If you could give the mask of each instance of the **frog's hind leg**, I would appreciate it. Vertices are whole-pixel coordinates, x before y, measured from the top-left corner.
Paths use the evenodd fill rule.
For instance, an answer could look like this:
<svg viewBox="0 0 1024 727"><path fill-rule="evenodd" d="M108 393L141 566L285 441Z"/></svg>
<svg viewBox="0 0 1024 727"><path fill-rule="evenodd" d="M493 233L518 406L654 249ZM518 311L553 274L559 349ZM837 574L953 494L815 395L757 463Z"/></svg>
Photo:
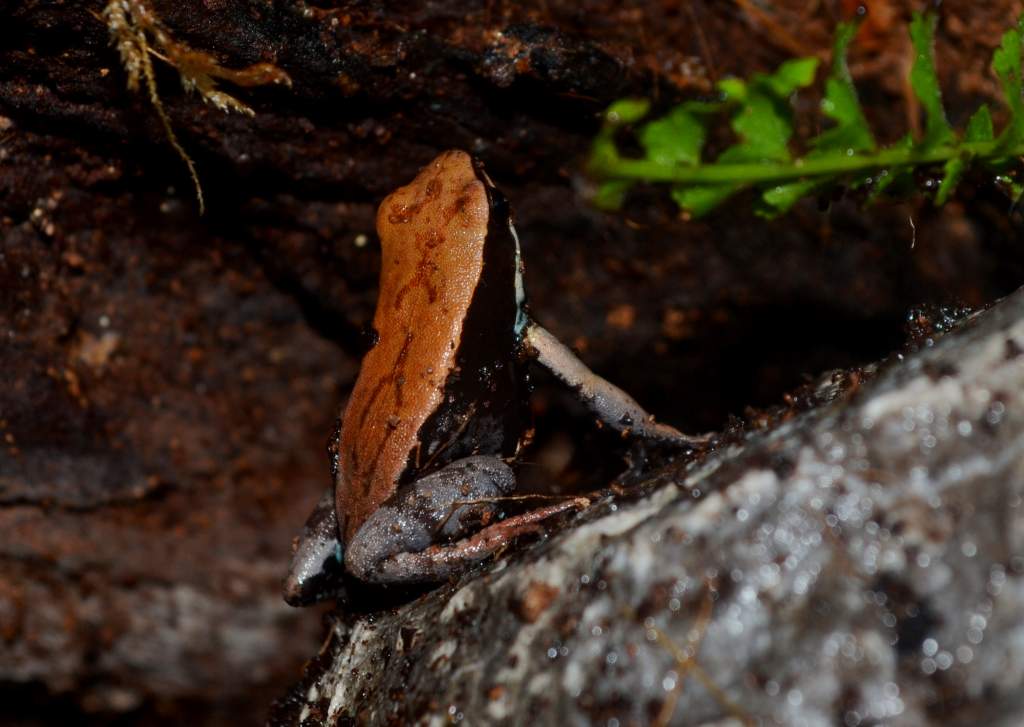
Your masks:
<svg viewBox="0 0 1024 727"><path fill-rule="evenodd" d="M333 485L327 490L306 522L303 532L296 545L288 573L283 586L284 599L290 606L303 606L338 596L342 593L343 549L340 540L340 531L336 511Z"/></svg>
<svg viewBox="0 0 1024 727"><path fill-rule="evenodd" d="M508 547L516 538L524 535L544 532L543 521L570 510L583 508L591 503L586 498L578 497L525 512L490 525L469 537L450 544L433 545L422 551L396 553L378 564L377 569L368 579L391 583L436 582L456 576L469 568Z"/></svg>
<svg viewBox="0 0 1024 727"><path fill-rule="evenodd" d="M707 438L687 436L670 426L656 421L640 404L627 393L591 370L567 347L552 334L534 321L530 321L524 330L524 339L529 351L538 363L550 371L563 383L578 392L581 400L602 422L614 430L633 437L660 443L679 445L690 448L700 446Z"/></svg>
<svg viewBox="0 0 1024 727"><path fill-rule="evenodd" d="M452 463L442 469L405 486L371 515L350 542L346 555L346 569L363 580L381 583L413 583L441 581L458 574L504 547L516 536L539 530L541 521L580 504L576 499L492 523L500 507L494 500L512 492L515 486L514 474L508 465L496 456L473 456Z"/></svg>

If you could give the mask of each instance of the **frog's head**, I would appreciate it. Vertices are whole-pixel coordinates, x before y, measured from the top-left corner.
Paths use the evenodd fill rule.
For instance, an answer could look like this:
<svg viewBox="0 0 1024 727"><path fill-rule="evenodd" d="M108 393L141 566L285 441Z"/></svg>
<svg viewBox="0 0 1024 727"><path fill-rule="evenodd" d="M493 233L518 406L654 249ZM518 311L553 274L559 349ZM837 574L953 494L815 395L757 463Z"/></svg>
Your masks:
<svg viewBox="0 0 1024 727"><path fill-rule="evenodd" d="M419 172L413 181L395 191L382 202L377 215L377 227L382 247L381 291L393 290L399 298L392 302L396 308L406 303L409 297L422 297L425 303L433 305L445 291L460 291L474 297L478 287L512 286L498 295L513 295L518 313L515 320L516 336L520 335L526 322L523 267L518 236L512 223L510 205L488 176L481 161L462 150L450 150L441 154ZM406 281L398 285L388 285L397 280Z"/></svg>
<svg viewBox="0 0 1024 727"><path fill-rule="evenodd" d="M411 183L396 190L383 201L377 213L377 227L381 242L385 269L396 262L420 267L425 259L429 259L435 270L442 273L453 272L480 259L486 239L490 210L485 182L478 177L472 157L464 151L452 150L442 154L422 170Z"/></svg>

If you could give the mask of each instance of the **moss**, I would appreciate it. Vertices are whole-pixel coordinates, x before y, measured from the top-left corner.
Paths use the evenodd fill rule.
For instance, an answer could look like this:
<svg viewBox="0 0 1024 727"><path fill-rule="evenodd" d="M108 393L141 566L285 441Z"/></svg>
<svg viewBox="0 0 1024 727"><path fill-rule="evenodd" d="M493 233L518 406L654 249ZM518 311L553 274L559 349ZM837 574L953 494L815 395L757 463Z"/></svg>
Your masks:
<svg viewBox="0 0 1024 727"><path fill-rule="evenodd" d="M175 39L144 0L110 0L104 8L103 19L120 54L130 91L138 91L142 84L160 120L169 142L186 165L195 188L200 214L205 210L204 197L195 164L178 139L158 92L151 56L161 59L176 70L186 91L198 93L204 101L225 112L235 111L253 117L254 109L217 87L218 80L225 80L237 86L248 87L271 84L291 85L290 77L282 70L268 63L259 63L240 69L225 68L209 53L195 49Z"/></svg>

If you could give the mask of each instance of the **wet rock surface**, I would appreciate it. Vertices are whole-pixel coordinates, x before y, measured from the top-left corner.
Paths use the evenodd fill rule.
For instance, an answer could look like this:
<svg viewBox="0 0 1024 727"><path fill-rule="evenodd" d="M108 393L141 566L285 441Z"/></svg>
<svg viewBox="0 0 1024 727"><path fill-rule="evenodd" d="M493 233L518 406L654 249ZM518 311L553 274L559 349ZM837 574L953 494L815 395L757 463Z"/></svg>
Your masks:
<svg viewBox="0 0 1024 727"><path fill-rule="evenodd" d="M832 402L658 477L659 486L634 503L602 502L566 531L463 582L436 591L398 609L336 622L331 646L287 699L278 704L271 724L426 723L451 720L474 724L740 724L1019 724L1024 717L1022 625L1024 594L1024 291L1020 291L913 354L890 361L876 377Z"/></svg>

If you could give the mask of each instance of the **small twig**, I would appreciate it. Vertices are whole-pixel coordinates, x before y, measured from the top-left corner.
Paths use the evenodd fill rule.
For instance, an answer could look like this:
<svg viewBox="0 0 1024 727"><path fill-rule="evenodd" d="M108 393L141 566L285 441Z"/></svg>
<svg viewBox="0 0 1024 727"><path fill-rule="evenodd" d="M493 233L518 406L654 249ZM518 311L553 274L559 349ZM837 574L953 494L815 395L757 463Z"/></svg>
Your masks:
<svg viewBox="0 0 1024 727"><path fill-rule="evenodd" d="M487 498L482 498L470 500L463 500L453 503L453 506L457 506L473 504L487 504L496 502L528 500L533 499L543 500L566 501L573 500L585 503L588 507L591 502L590 498L585 496L573 495L551 495L527 493L522 495L499 496Z"/></svg>
<svg viewBox="0 0 1024 727"><path fill-rule="evenodd" d="M805 56L814 55L807 46L786 30L777 20L757 6L750 0L735 0L736 4L740 7L749 18L755 20L764 26L778 46L798 56ZM752 23L755 27L757 23Z"/></svg>
<svg viewBox="0 0 1024 727"><path fill-rule="evenodd" d="M169 142L186 165L195 190L200 216L205 213L205 201L202 188L194 162L180 143L158 94L153 67L148 59L141 64L150 100L161 122Z"/></svg>
<svg viewBox="0 0 1024 727"><path fill-rule="evenodd" d="M704 32L702 24L697 17L693 5L693 0L689 0L683 5L690 20L693 25L703 60L708 72L708 77L712 84L716 84L718 80L717 68L713 56L711 52L710 45Z"/></svg>
<svg viewBox="0 0 1024 727"><path fill-rule="evenodd" d="M675 685L666 699L653 724L659 727L664 727L670 723L678 703L686 677L691 676L697 679L720 705L734 717L746 725L753 725L756 721L726 694L697 663L697 657L712 616L714 602L712 582L707 582L705 595L693 626L687 638L694 645L685 649L676 644L666 633L656 626L648 627L654 632L657 642L673 656L679 672Z"/></svg>

